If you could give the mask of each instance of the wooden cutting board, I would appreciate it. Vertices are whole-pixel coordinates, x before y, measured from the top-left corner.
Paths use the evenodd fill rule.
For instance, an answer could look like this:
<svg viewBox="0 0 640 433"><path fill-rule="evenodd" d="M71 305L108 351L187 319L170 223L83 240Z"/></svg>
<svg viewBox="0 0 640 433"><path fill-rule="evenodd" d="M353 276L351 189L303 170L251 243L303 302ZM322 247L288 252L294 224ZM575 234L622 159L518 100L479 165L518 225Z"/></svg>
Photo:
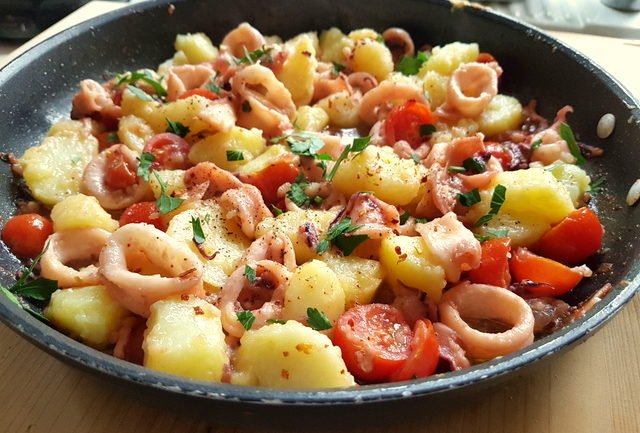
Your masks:
<svg viewBox="0 0 640 433"><path fill-rule="evenodd" d="M353 433L405 433L413 432L436 433L635 433L640 432L640 297L636 297L608 324L589 340L525 377L515 378L473 401L410 420L399 420L394 428L367 426L367 420L362 420L362 427L348 430ZM98 379L63 364L33 346L4 326L0 324L0 433L146 432L235 433L267 432L258 426L254 429L222 427L172 414L136 401ZM640 98L640 44L619 39L567 33L551 32L557 37L591 57ZM122 7L122 3L96 1L86 5L25 45L19 51L76 23L102 13ZM334 431L343 430L338 425Z"/></svg>

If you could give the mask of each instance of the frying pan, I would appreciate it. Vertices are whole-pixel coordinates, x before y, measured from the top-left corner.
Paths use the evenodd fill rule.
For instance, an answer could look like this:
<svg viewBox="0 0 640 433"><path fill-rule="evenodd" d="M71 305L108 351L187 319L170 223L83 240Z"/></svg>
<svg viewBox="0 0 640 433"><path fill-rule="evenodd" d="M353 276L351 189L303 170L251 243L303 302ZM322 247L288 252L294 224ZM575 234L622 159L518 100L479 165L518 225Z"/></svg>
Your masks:
<svg viewBox="0 0 640 433"><path fill-rule="evenodd" d="M353 421L374 423L414 415L472 395L511 376L531 369L589 336L613 316L638 290L640 283L640 243L637 238L640 216L637 207L626 206L624 199L628 189L638 176L640 133L640 110L637 103L615 80L582 55L537 30L503 16L470 6L455 6L445 0L281 0L273 3L256 0L222 0L210 1L182 0L140 3L88 21L47 40L11 62L0 72L0 123L3 127L2 151L22 154L27 147L37 145L53 122L69 115L71 99L81 78L106 79L114 73L156 65L173 54L173 43L176 33L205 32L218 44L224 34L241 22L248 21L264 33L289 37L301 32L335 26L345 30L368 27L381 31L391 26L403 27L412 35L417 46L424 44L439 45L453 41L478 42L482 50L496 56L505 71L501 79L501 92L513 95L525 103L536 98L541 115L550 118L567 103L576 110L569 120L581 141L606 148L604 157L586 163L590 174L607 174L606 193L595 196L591 206L597 208L606 230L603 253L591 259L592 269L602 263L613 263L612 272L595 275L564 298L575 306L609 281L614 290L588 313L570 325L516 353L457 372L416 381L336 390L286 390L238 386L198 381L157 372L115 359L74 341L28 315L5 298L0 296L0 319L25 338L64 361L91 372L157 404L219 422L281 426L312 425L347 425ZM14 214L16 193L8 167L0 172L0 217L6 219ZM21 263L4 248L0 253L0 283L10 285ZM618 121L613 135L604 142L595 136L596 123L604 113L613 113Z"/></svg>

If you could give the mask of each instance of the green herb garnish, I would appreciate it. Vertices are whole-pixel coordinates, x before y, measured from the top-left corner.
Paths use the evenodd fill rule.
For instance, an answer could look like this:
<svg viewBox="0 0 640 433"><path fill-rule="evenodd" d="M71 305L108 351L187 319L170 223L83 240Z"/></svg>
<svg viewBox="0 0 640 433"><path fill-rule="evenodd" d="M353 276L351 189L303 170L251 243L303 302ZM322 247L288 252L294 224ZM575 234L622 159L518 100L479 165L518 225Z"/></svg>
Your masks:
<svg viewBox="0 0 640 433"><path fill-rule="evenodd" d="M466 170L470 171L475 174L479 174L486 171L486 166L484 162L478 159L470 157L463 161L463 165Z"/></svg>
<svg viewBox="0 0 640 433"><path fill-rule="evenodd" d="M304 156L314 157L318 156L317 153L325 145L324 141L317 136L313 134L302 132L297 132L290 134L277 137L270 140L273 143L277 143L283 140L290 146L292 153ZM326 155L327 156L330 160L330 156Z"/></svg>
<svg viewBox="0 0 640 433"><path fill-rule="evenodd" d="M450 172L459 173L463 173L467 171L467 169L463 167L459 166L450 166L446 169Z"/></svg>
<svg viewBox="0 0 640 433"><path fill-rule="evenodd" d="M255 315L250 311L246 310L241 312L236 313L237 318L245 330L250 330L255 320Z"/></svg>
<svg viewBox="0 0 640 433"><path fill-rule="evenodd" d="M119 137L117 133L115 132L110 132L107 136L107 142L110 143L118 143L119 141Z"/></svg>
<svg viewBox="0 0 640 433"><path fill-rule="evenodd" d="M279 208L272 204L271 203L271 207L273 211L274 211L276 216L277 216L283 213L283 210Z"/></svg>
<svg viewBox="0 0 640 433"><path fill-rule="evenodd" d="M416 218L414 219L415 223L424 223L422 224L428 223L428 219L424 218Z"/></svg>
<svg viewBox="0 0 640 433"><path fill-rule="evenodd" d="M307 310L307 324L313 329L317 331L327 330L332 328L331 321L321 312L317 308L308 307Z"/></svg>
<svg viewBox="0 0 640 433"><path fill-rule="evenodd" d="M248 265L245 265L245 267L243 275L246 277L250 284L254 283L256 279L256 270Z"/></svg>
<svg viewBox="0 0 640 433"><path fill-rule="evenodd" d="M432 124L421 124L419 128L419 132L421 137L424 137L429 136L436 132L436 127Z"/></svg>
<svg viewBox="0 0 640 433"><path fill-rule="evenodd" d="M428 60L428 56L422 52L418 52L415 57L403 57L398 64L395 69L395 71L403 73L405 75L416 75L419 71L423 63Z"/></svg>
<svg viewBox="0 0 640 433"><path fill-rule="evenodd" d="M199 217L191 217L191 222L193 235L192 240L197 244L203 244L206 240L202 227L201 222Z"/></svg>
<svg viewBox="0 0 640 433"><path fill-rule="evenodd" d="M536 139L531 145L530 150L530 154L534 154L532 153L539 148L542 144L542 140L540 139Z"/></svg>
<svg viewBox="0 0 640 433"><path fill-rule="evenodd" d="M150 173L150 169L154 160L157 159L155 155L149 152L143 152L140 157L138 157L139 164L137 170L137 176L141 177L147 182L149 181Z"/></svg>
<svg viewBox="0 0 640 433"><path fill-rule="evenodd" d="M469 207L475 204L480 202L481 200L480 194L478 188L472 190L465 193L458 193L458 199L460 203L464 206Z"/></svg>
<svg viewBox="0 0 640 433"><path fill-rule="evenodd" d="M299 207L309 207L311 203L311 198L304 193L304 188L308 186L309 182L303 180L303 174L301 173L294 181L291 185L289 190L285 196Z"/></svg>
<svg viewBox="0 0 640 433"><path fill-rule="evenodd" d="M241 105L242 109L243 112L247 113L252 111L252 108L250 103L248 102L250 101L244 100Z"/></svg>
<svg viewBox="0 0 640 433"><path fill-rule="evenodd" d="M347 68L343 65L337 62L332 62L333 66L333 68L331 72L332 75L337 77L340 73L341 72Z"/></svg>
<svg viewBox="0 0 640 433"><path fill-rule="evenodd" d="M491 220L497 214L505 200L507 190L505 186L498 184L495 188L492 196L489 213L480 218L475 224L476 227L482 226Z"/></svg>
<svg viewBox="0 0 640 433"><path fill-rule="evenodd" d="M127 85L126 87L137 97L143 101L148 102L155 101L152 97L142 90L132 85Z"/></svg>
<svg viewBox="0 0 640 433"><path fill-rule="evenodd" d="M571 153L576 159L576 164L581 165L586 162L581 152L579 147L576 142L575 137L572 130L570 126L563 122L561 122L559 131L560 137L566 141L568 146Z"/></svg>
<svg viewBox="0 0 640 433"><path fill-rule="evenodd" d="M345 256L350 255L358 245L370 238L366 235L353 235L349 236L348 234L362 227L362 225L351 225L351 217L346 217L323 235L324 239L320 240L316 248L316 252L320 254L328 251L330 243L337 247Z"/></svg>
<svg viewBox="0 0 640 433"><path fill-rule="evenodd" d="M415 164L420 164L420 157L415 153L414 153L410 155Z"/></svg>
<svg viewBox="0 0 640 433"><path fill-rule="evenodd" d="M346 146L336 161L329 175L324 179L331 182L339 167L343 160L347 157L349 153L358 153L363 151L370 143L371 137L367 136L368 137L363 137L355 138L352 144Z"/></svg>
<svg viewBox="0 0 640 433"><path fill-rule="evenodd" d="M266 322L268 324L284 324L288 321L284 320L278 319L266 319L265 323Z"/></svg>
<svg viewBox="0 0 640 433"><path fill-rule="evenodd" d="M602 191L604 187L602 186L605 182L606 180L606 176L602 176L590 183L590 188L588 192L592 194L594 194L598 193Z"/></svg>
<svg viewBox="0 0 640 433"><path fill-rule="evenodd" d="M154 99L138 88L133 85L130 85L138 81L143 81L152 87L159 98L163 98L167 96L167 92L160 82L154 80L149 71L144 71L140 72L133 72L115 76L118 80L114 86L114 88L126 83L130 83L127 86L135 95L144 100L152 100ZM137 94L136 90L143 94L144 96ZM148 99L145 99L145 95Z"/></svg>
<svg viewBox="0 0 640 433"><path fill-rule="evenodd" d="M262 47L250 53L245 46L244 48L245 56L241 58L233 58L234 62L239 65L240 64L254 64L259 61L263 61L267 63L273 63L273 58L270 53L274 49L270 47L267 48L263 45Z"/></svg>
<svg viewBox="0 0 640 433"><path fill-rule="evenodd" d="M478 234L474 234L475 238L482 243L489 240L496 238L503 238L508 237L509 230L505 229L493 230L486 229L486 235Z"/></svg>
<svg viewBox="0 0 640 433"><path fill-rule="evenodd" d="M243 151L237 150L228 150L227 149L226 154L227 161L240 161L244 160L244 156Z"/></svg>
<svg viewBox="0 0 640 433"><path fill-rule="evenodd" d="M410 213L409 211L405 211L401 216L400 214L399 221L400 225L404 225L408 220L409 216L410 218Z"/></svg>
<svg viewBox="0 0 640 433"><path fill-rule="evenodd" d="M156 201L156 205L158 209L161 214L167 214L178 208L182 203L185 200L181 198L166 196L165 191L167 186L165 182L159 176L157 171L153 170L153 174L160 186L161 190L160 195Z"/></svg>
<svg viewBox="0 0 640 433"><path fill-rule="evenodd" d="M169 119L170 118L165 118L168 125L168 126L165 131L166 132L174 133L175 134L181 137L185 137L190 131L190 128L186 126L179 122L175 122Z"/></svg>

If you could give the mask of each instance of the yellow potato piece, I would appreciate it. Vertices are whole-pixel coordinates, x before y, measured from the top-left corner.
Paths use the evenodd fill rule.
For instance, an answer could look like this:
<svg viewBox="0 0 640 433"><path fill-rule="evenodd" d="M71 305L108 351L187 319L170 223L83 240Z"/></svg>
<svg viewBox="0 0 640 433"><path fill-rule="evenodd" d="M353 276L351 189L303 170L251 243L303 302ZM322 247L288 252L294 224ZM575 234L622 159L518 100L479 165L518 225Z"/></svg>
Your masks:
<svg viewBox="0 0 640 433"><path fill-rule="evenodd" d="M522 107L519 101L515 98L510 96L500 94L495 96L481 114L478 122L480 131L488 136L496 135L506 131L516 129L520 126L522 119Z"/></svg>
<svg viewBox="0 0 640 433"><path fill-rule="evenodd" d="M118 221L112 219L111 215L101 207L96 197L80 194L69 196L54 206L51 212L51 217L55 231L71 229L94 228L99 228L113 232L119 227Z"/></svg>
<svg viewBox="0 0 640 433"><path fill-rule="evenodd" d="M266 142L260 130L255 128L251 130L235 126L230 131L216 133L196 142L191 148L189 154L189 159L191 163L196 164L200 162L210 161L222 168L233 172L237 171L240 167L264 152L266 148ZM239 160L229 160L228 151L233 152L241 152L243 159Z"/></svg>
<svg viewBox="0 0 640 433"><path fill-rule="evenodd" d="M183 52L189 64L195 64L212 61L218 57L218 50L207 35L203 33L196 33L194 34L189 33L185 34L177 34L174 46L177 52Z"/></svg>
<svg viewBox="0 0 640 433"><path fill-rule="evenodd" d="M292 46L290 54L280 70L277 72L276 76L285 86L290 91L293 101L298 105L308 104L311 100L314 90L314 77L318 62L316 58L316 51L311 38L307 35L301 35Z"/></svg>
<svg viewBox="0 0 640 433"><path fill-rule="evenodd" d="M366 304L371 303L384 278L384 271L379 261L358 257L352 255L348 256L335 255L328 252L322 255L320 259L326 263L333 271L338 278L345 295L345 306L347 310L356 304Z"/></svg>

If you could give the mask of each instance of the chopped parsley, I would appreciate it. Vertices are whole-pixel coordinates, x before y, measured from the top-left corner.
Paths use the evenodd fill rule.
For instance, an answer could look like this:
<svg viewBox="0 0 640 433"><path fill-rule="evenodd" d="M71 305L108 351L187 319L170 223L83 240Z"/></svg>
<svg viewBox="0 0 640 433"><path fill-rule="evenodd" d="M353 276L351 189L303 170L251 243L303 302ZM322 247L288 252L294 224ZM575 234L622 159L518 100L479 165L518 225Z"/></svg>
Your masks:
<svg viewBox="0 0 640 433"><path fill-rule="evenodd" d="M269 324L284 324L288 321L285 320L277 319L266 319L266 323Z"/></svg>
<svg viewBox="0 0 640 433"><path fill-rule="evenodd" d="M243 112L247 113L252 111L252 109L251 105L248 100L244 100L246 101L243 101L241 106Z"/></svg>
<svg viewBox="0 0 640 433"><path fill-rule="evenodd" d="M152 97L142 90L132 85L126 85L127 89L131 91L135 96L143 101L148 102L155 101Z"/></svg>
<svg viewBox="0 0 640 433"><path fill-rule="evenodd" d="M107 136L107 142L110 143L118 143L119 139L117 132L110 132Z"/></svg>
<svg viewBox="0 0 640 433"><path fill-rule="evenodd" d="M271 54L273 48L269 47L268 48L263 45L262 47L250 53L245 46L244 48L245 56L241 58L233 58L234 62L239 65L242 64L254 64L259 61L263 61L267 63L273 63L273 58Z"/></svg>
<svg viewBox="0 0 640 433"><path fill-rule="evenodd" d="M467 171L468 170L464 167L458 166L449 166L448 169L449 172L459 173L463 173Z"/></svg>
<svg viewBox="0 0 640 433"><path fill-rule="evenodd" d="M581 152L579 147L576 142L575 137L572 130L570 126L561 121L559 134L561 138L565 140L571 153L576 159L576 164L581 165L586 162Z"/></svg>
<svg viewBox="0 0 640 433"><path fill-rule="evenodd" d="M47 242L42 252L35 257L32 264L10 288L0 286L0 290L14 303L37 318L43 321L48 321L44 316L22 301L17 295L33 299L39 301L48 301L53 293L58 289L57 281L44 278L41 277L27 282L27 278L31 275L34 269L49 246Z"/></svg>
<svg viewBox="0 0 640 433"><path fill-rule="evenodd" d="M320 240L316 248L316 252L320 254L328 251L330 243L335 246L346 256L350 255L361 243L369 239L367 235L347 235L350 233L362 227L362 225L351 225L351 217L346 217L323 235L324 239Z"/></svg>
<svg viewBox="0 0 640 433"><path fill-rule="evenodd" d="M299 207L309 207L311 203L311 199L304 191L305 187L309 186L309 182L303 180L303 174L301 173L295 180L291 185L289 190L285 196Z"/></svg>
<svg viewBox="0 0 640 433"><path fill-rule="evenodd" d="M367 136L368 137L363 137L355 138L352 144L346 146L336 161L330 173L324 179L331 182L339 167L343 160L347 157L349 153L358 153L363 151L370 143L371 137Z"/></svg>
<svg viewBox="0 0 640 433"><path fill-rule="evenodd" d="M250 284L254 283L256 279L256 270L250 266L249 265L245 265L245 267L243 275L246 277Z"/></svg>
<svg viewBox="0 0 640 433"><path fill-rule="evenodd" d="M191 220L192 229L193 235L192 240L197 244L203 244L206 240L202 227L200 217L192 217Z"/></svg>
<svg viewBox="0 0 640 433"><path fill-rule="evenodd" d="M460 203L464 206L469 207L475 204L480 202L481 200L480 194L478 188L472 190L465 193L458 193L458 199Z"/></svg>
<svg viewBox="0 0 640 433"><path fill-rule="evenodd" d="M317 136L313 134L302 132L293 133L271 139L271 143L277 143L283 140L290 146L291 152L302 156L317 157L320 159L326 159L326 157L331 158L327 155L317 155L317 152L325 145L324 141Z"/></svg>
<svg viewBox="0 0 640 433"><path fill-rule="evenodd" d="M469 157L463 161L463 167L467 170L475 174L479 174L486 171L486 165L483 161L473 157Z"/></svg>
<svg viewBox="0 0 640 433"><path fill-rule="evenodd" d="M475 238L482 243L483 242L496 238L503 238L508 237L509 230L505 229L493 230L486 229L486 235L478 234L474 234Z"/></svg>
<svg viewBox="0 0 640 433"><path fill-rule="evenodd" d="M341 72L347 68L343 65L337 62L332 62L333 66L333 68L331 72L332 75L337 77L340 73Z"/></svg>
<svg viewBox="0 0 640 433"><path fill-rule="evenodd" d="M482 226L491 220L497 214L504 202L506 197L507 188L500 184L495 187L492 197L490 207L490 211L485 215L479 219L475 224L476 227Z"/></svg>
<svg viewBox="0 0 640 433"><path fill-rule="evenodd" d="M227 161L241 161L245 159L244 156L243 151L237 150L227 150L226 153L226 157Z"/></svg>
<svg viewBox="0 0 640 433"><path fill-rule="evenodd" d="M271 203L271 207L273 211L274 211L276 216L277 216L283 213L283 210L272 204Z"/></svg>
<svg viewBox="0 0 640 433"><path fill-rule="evenodd" d="M422 52L418 52L415 57L409 57L403 56L403 57L398 64L395 69L395 71L403 73L405 75L416 75L419 71L423 63L428 60L428 56Z"/></svg>
<svg viewBox="0 0 640 433"><path fill-rule="evenodd" d="M165 118L166 122L167 122L168 126L165 131L166 132L174 133L175 134L181 137L185 137L190 131L190 128L186 126L179 122L175 122L169 119L170 118Z"/></svg>
<svg viewBox="0 0 640 433"><path fill-rule="evenodd" d="M238 320L241 324L245 330L250 330L255 320L255 315L250 311L246 310L241 312L236 313L236 316Z"/></svg>
<svg viewBox="0 0 640 433"><path fill-rule="evenodd" d="M147 182L149 181L150 173L150 169L154 160L157 159L155 155L149 152L143 152L140 157L138 157L139 164L137 170L137 176L141 177Z"/></svg>
<svg viewBox="0 0 640 433"><path fill-rule="evenodd" d="M409 211L405 211L399 218L400 225L404 225L408 220L409 216L410 218L410 213Z"/></svg>
<svg viewBox="0 0 640 433"><path fill-rule="evenodd" d="M161 214L167 214L178 208L184 200L180 198L168 196L164 193L167 186L165 182L160 178L157 171L153 170L153 174L160 186L161 191L160 195L156 201L156 205L158 209Z"/></svg>
<svg viewBox="0 0 640 433"><path fill-rule="evenodd" d="M422 224L428 223L428 219L424 218L416 218L414 219L415 223L424 223Z"/></svg>
<svg viewBox="0 0 640 433"><path fill-rule="evenodd" d="M530 154L534 154L532 153L539 148L542 144L542 140L540 139L536 139L531 145L530 150Z"/></svg>
<svg viewBox="0 0 640 433"><path fill-rule="evenodd" d="M606 176L602 176L592 182L591 182L589 191L588 192L592 194L600 193L603 189L605 187L601 186L605 183L606 179Z"/></svg>
<svg viewBox="0 0 640 433"><path fill-rule="evenodd" d="M419 128L419 132L421 137L423 137L431 135L436 132L436 127L432 124L421 124Z"/></svg>
<svg viewBox="0 0 640 433"><path fill-rule="evenodd" d="M71 163L74 165L76 165L79 161L81 158L78 156L71 158Z"/></svg>
<svg viewBox="0 0 640 433"><path fill-rule="evenodd" d="M167 96L167 92L160 82L154 80L151 74L148 70L143 70L145 71L132 72L120 75L115 75L118 80L114 86L116 88L123 84L127 84L127 88L133 92L140 99L148 101L153 100L153 98L135 86L135 82L142 81L148 84L152 87L159 98L163 98ZM142 95L138 94L139 91Z"/></svg>
<svg viewBox="0 0 640 433"><path fill-rule="evenodd" d="M414 153L410 155L415 164L420 164L420 157L415 153Z"/></svg>
<svg viewBox="0 0 640 433"><path fill-rule="evenodd" d="M313 329L317 331L327 330L332 328L331 321L327 318L325 314L315 308L309 307L307 310L307 324Z"/></svg>

